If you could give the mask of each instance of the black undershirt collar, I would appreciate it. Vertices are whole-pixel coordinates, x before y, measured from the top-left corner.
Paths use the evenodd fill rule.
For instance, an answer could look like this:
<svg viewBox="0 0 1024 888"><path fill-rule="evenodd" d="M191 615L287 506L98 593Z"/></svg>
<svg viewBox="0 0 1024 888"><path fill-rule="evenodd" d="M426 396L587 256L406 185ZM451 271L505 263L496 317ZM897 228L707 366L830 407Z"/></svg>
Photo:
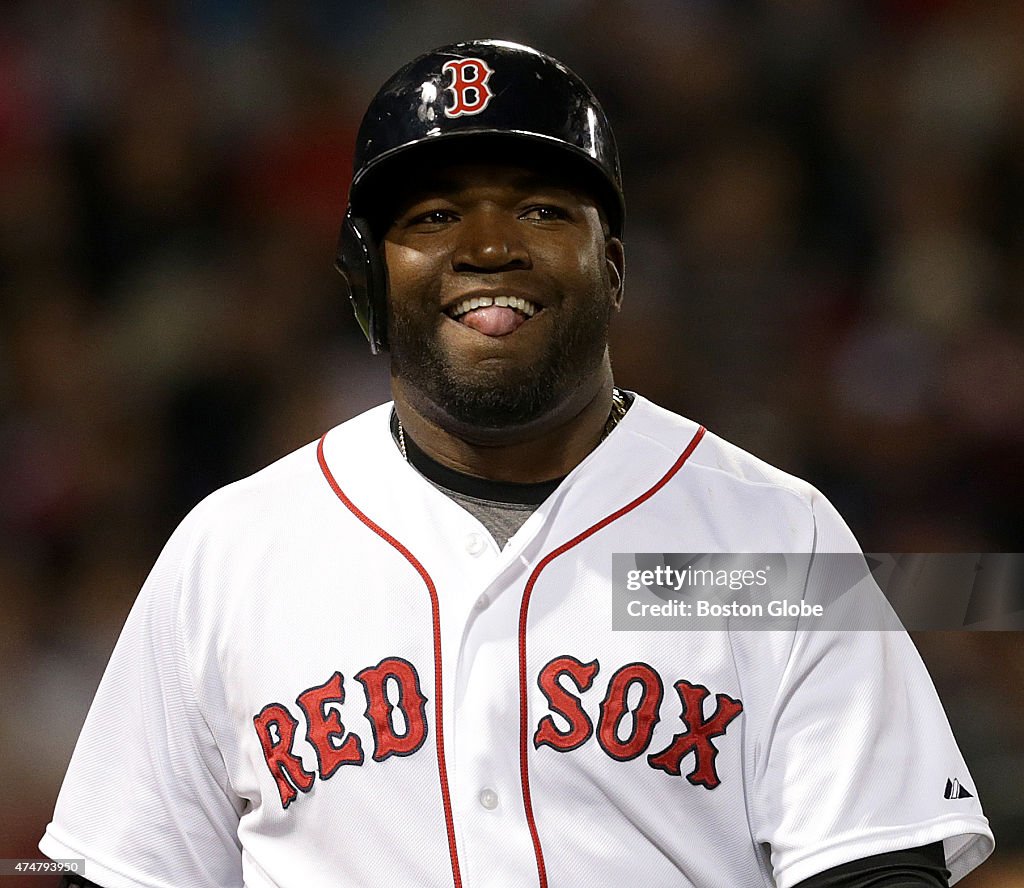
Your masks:
<svg viewBox="0 0 1024 888"><path fill-rule="evenodd" d="M564 480L564 476L550 481L533 483L500 482L463 474L436 461L419 448L406 429L404 436L408 462L427 479L445 489L478 499L502 503L538 506L544 502ZM392 410L390 425L393 438L398 442L398 425L397 414Z"/></svg>

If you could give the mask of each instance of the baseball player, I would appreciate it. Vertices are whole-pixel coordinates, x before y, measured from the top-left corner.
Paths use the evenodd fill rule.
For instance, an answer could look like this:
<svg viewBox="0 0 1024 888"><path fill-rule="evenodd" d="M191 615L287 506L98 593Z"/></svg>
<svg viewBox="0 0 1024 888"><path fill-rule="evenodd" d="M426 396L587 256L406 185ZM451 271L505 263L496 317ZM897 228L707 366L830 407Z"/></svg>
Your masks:
<svg viewBox="0 0 1024 888"><path fill-rule="evenodd" d="M130 614L89 714L40 849L52 858L84 858L86 883L112 888L471 886L706 888L722 886L939 886L957 881L992 852L993 837L929 677L903 631L612 631L612 553L810 553L814 565L859 548L839 515L818 491L613 382L607 346L609 324L622 303L624 203L613 133L594 95L565 65L526 46L482 40L437 49L402 67L375 96L361 126L338 263L373 352L389 354L394 397L263 470L207 497L172 534ZM804 604L824 596L826 570L810 569Z"/></svg>

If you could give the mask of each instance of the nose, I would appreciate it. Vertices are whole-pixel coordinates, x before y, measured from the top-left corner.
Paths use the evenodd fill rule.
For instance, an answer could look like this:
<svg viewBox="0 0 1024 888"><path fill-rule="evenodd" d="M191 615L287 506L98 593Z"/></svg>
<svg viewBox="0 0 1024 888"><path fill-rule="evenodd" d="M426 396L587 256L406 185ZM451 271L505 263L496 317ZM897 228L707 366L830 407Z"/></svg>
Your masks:
<svg viewBox="0 0 1024 888"><path fill-rule="evenodd" d="M497 208L481 208L465 215L459 228L458 239L452 255L452 263L454 271L491 273L501 271L530 268L531 264L530 254L519 227L519 221L513 213Z"/></svg>

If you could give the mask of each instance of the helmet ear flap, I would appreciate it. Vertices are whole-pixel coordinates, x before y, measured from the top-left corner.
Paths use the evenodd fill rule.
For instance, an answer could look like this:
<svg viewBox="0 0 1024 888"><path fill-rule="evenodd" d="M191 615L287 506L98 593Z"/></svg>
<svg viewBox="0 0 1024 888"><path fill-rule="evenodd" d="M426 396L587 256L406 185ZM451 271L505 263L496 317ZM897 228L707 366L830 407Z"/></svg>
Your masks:
<svg viewBox="0 0 1024 888"><path fill-rule="evenodd" d="M347 283L350 300L356 319L368 340L373 354L378 354L387 349L386 296L387 292L386 271L368 220L354 216L349 207L342 223L335 266Z"/></svg>

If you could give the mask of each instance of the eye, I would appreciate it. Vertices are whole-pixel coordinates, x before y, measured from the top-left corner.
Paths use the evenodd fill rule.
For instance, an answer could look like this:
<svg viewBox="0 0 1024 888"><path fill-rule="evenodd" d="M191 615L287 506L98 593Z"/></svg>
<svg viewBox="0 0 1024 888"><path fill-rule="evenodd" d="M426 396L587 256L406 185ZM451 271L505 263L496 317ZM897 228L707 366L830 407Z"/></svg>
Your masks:
<svg viewBox="0 0 1024 888"><path fill-rule="evenodd" d="M457 221L457 217L453 211L442 209L432 209L415 215L408 220L408 225L416 225L435 226L442 225Z"/></svg>
<svg viewBox="0 0 1024 888"><path fill-rule="evenodd" d="M529 208L519 217L525 220L541 222L550 222L563 220L568 218L568 213L563 209L559 207L551 205L540 205Z"/></svg>

